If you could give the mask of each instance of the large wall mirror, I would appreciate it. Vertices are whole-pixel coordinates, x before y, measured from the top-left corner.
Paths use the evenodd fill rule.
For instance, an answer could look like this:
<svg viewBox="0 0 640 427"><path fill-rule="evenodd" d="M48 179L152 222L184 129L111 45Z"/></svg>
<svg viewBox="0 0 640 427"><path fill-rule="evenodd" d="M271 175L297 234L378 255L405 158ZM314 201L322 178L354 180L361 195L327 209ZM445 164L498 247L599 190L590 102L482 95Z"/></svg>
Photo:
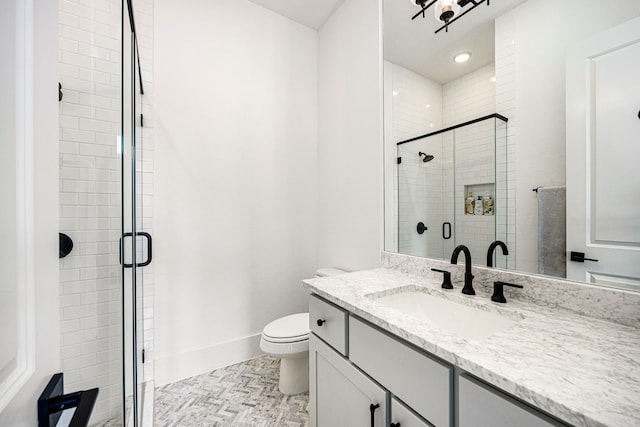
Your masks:
<svg viewBox="0 0 640 427"><path fill-rule="evenodd" d="M494 267L640 291L640 168L636 164L640 154L640 34L640 3L636 0L616 0L615 5L595 0L503 0L468 2L461 11L470 11L444 29L433 13L440 2L429 7L423 15L412 19L422 8L412 0L383 0L384 29L385 251L448 260L454 247L462 243L470 248L474 265L487 265L487 249L495 239L507 243L508 256L497 250L490 262ZM455 60L458 54L466 54L467 61Z"/></svg>

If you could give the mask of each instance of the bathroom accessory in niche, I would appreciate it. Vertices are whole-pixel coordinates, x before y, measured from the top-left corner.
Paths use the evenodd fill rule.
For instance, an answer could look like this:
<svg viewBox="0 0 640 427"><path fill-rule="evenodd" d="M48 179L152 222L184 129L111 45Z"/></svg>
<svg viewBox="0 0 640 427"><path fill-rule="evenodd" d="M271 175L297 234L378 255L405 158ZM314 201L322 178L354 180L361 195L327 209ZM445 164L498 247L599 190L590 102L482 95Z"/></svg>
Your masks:
<svg viewBox="0 0 640 427"><path fill-rule="evenodd" d="M494 195L496 186L492 181L488 183L470 184L464 186L464 192L467 196L465 200L465 215L484 216L493 216L495 211L495 199Z"/></svg>

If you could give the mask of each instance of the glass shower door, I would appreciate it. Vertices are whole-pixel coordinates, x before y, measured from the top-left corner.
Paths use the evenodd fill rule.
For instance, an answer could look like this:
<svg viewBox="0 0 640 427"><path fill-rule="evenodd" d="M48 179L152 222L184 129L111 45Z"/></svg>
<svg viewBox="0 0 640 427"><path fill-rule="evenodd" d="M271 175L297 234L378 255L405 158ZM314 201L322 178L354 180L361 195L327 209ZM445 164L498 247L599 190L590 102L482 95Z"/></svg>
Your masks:
<svg viewBox="0 0 640 427"><path fill-rule="evenodd" d="M122 72L122 124L121 147L121 238L120 242L121 254L123 305L123 350L124 372L123 377L124 405L126 409L125 426L134 426L151 425L152 420L150 415L145 419L144 337L143 309L144 269L151 261L151 234L144 232L142 195L144 181L140 165L142 161L142 131L143 119L141 114L143 90L140 76L137 41L135 33L132 12L128 17L123 15Z"/></svg>

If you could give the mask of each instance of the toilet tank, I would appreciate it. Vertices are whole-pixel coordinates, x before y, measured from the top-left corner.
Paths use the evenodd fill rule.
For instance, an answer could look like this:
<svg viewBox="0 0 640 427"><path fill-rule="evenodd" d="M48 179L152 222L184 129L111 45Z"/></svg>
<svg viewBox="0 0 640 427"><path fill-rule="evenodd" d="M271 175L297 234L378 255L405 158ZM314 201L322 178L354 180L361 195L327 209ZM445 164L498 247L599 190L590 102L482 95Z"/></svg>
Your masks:
<svg viewBox="0 0 640 427"><path fill-rule="evenodd" d="M336 268L319 268L316 272L316 276L318 277L322 277L333 276L348 273L348 271L343 270Z"/></svg>

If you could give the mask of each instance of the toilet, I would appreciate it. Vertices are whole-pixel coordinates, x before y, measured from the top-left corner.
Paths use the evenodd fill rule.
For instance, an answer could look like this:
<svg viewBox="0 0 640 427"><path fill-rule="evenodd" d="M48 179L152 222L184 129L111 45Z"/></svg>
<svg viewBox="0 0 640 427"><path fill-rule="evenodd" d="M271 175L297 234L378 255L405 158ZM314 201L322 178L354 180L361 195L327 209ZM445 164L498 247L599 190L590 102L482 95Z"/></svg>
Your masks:
<svg viewBox="0 0 640 427"><path fill-rule="evenodd" d="M279 390L286 395L293 395L308 392L309 384L309 374L308 370L309 354L309 313L297 313L274 320L263 328L260 343L260 348L264 353L281 359L279 385ZM347 271L334 268L323 268L316 271L316 277L325 277L347 273Z"/></svg>

